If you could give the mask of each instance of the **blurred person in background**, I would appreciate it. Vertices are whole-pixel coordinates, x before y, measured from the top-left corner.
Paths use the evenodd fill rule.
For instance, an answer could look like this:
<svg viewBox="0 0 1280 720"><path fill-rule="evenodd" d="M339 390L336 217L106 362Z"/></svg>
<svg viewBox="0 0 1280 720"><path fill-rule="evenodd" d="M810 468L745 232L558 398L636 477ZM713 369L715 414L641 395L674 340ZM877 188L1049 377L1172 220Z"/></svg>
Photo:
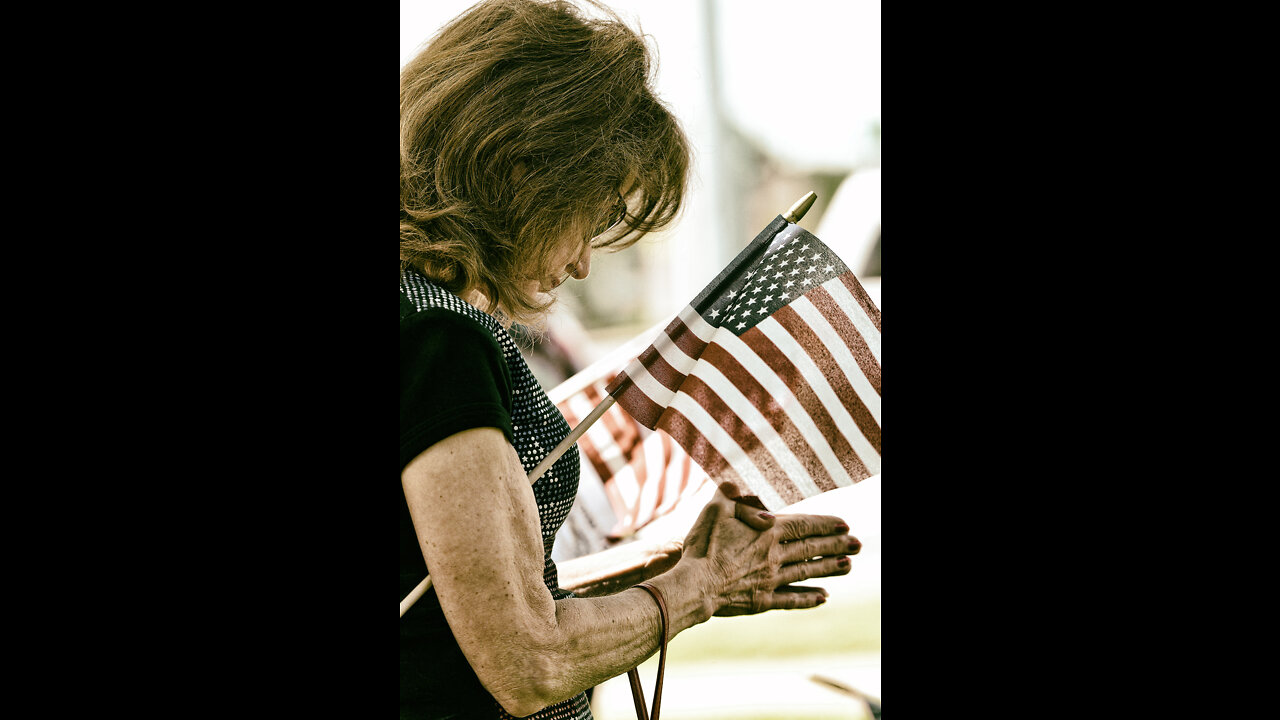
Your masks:
<svg viewBox="0 0 1280 720"><path fill-rule="evenodd" d="M584 598L561 589L551 551L557 530L571 507L579 478L579 453L572 447L531 487L527 475L570 431L522 359L510 335L515 324L537 328L555 301L552 291L569 278L586 278L594 249L620 250L675 219L680 208L690 164L688 144L677 121L652 91L650 57L641 37L604 6L528 0L492 0L480 3L444 27L400 73L400 435L401 439L400 586L402 600L429 573L434 586L402 616L400 634L400 710L402 718L591 718L585 690L630 670L659 650L662 638L659 606L646 590L632 587L608 596ZM810 578L845 574L860 545L837 516L764 514L726 484L707 505L674 558L648 581L665 600L670 637L715 615L753 614L777 608L811 608L825 601L824 589L793 585Z"/></svg>

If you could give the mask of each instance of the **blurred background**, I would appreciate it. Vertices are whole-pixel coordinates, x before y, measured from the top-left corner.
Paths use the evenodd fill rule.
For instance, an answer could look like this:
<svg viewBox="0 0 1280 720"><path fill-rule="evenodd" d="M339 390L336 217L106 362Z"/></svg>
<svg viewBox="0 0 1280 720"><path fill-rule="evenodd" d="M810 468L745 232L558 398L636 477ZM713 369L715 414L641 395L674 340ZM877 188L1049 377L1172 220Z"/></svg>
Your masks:
<svg viewBox="0 0 1280 720"><path fill-rule="evenodd" d="M617 0L606 3L648 38L656 59L656 90L682 122L694 148L693 178L681 217L673 226L618 254L594 253L590 278L562 286L549 337L538 346L526 345L526 359L547 390L680 310L773 218L812 189L818 200L799 223L830 246L855 273L878 306L881 302L881 5L877 0ZM880 698L880 475L853 486L806 500L798 510L843 516L864 545L849 576L822 583L832 594L827 604L815 610L712 621L682 634L670 647L662 715L667 718L870 718L857 692ZM408 0L400 2L400 61L403 66L442 25L474 4L474 0ZM625 676L596 689L592 708L600 720L635 717ZM651 698L656 659L641 667L647 694ZM576 554L558 547L562 558Z"/></svg>

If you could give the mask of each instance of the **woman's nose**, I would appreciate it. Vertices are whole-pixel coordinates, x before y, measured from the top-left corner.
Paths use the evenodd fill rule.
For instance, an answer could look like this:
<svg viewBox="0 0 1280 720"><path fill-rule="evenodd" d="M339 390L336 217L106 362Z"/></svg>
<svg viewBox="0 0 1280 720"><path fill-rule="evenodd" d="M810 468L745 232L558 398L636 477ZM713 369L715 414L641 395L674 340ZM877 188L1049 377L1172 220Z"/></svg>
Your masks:
<svg viewBox="0 0 1280 720"><path fill-rule="evenodd" d="M576 260L576 262L567 268L572 276L577 280L583 280L588 276L590 271L591 255L592 247L588 244L581 255Z"/></svg>

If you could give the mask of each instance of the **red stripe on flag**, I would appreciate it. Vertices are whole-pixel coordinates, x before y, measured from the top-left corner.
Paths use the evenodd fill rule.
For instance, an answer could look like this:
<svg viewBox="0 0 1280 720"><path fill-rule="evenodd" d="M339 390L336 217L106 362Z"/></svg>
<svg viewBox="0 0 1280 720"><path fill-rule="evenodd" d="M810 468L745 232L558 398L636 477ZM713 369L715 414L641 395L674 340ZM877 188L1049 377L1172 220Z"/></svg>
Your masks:
<svg viewBox="0 0 1280 720"><path fill-rule="evenodd" d="M865 478L871 474L855 453L826 406L811 387L802 373L782 350L758 328L752 328L739 337L787 386L795 395L801 407L810 417L838 459L854 479Z"/></svg>
<svg viewBox="0 0 1280 720"><path fill-rule="evenodd" d="M669 434L708 475L719 480L727 480L733 482L741 489L746 489L746 484L728 462L693 424L676 409L668 408L663 414L658 426L665 432Z"/></svg>
<svg viewBox="0 0 1280 720"><path fill-rule="evenodd" d="M652 377L668 389L674 391L678 390L686 375L679 372L666 361L653 346L649 346L639 357L639 361L646 369Z"/></svg>
<svg viewBox="0 0 1280 720"><path fill-rule="evenodd" d="M702 340L690 329L686 326L681 318L677 316L667 328L666 333L675 345L691 358L698 358L707 344Z"/></svg>
<svg viewBox="0 0 1280 720"><path fill-rule="evenodd" d="M618 377L609 386L609 391L615 398L636 421L648 428L654 428L658 422L664 408L657 404L624 373L620 373Z"/></svg>
<svg viewBox="0 0 1280 720"><path fill-rule="evenodd" d="M849 349L855 360L876 392L881 395L881 366L876 360L865 339L858 331L848 314L824 288L818 286L804 295L827 320Z"/></svg>
<svg viewBox="0 0 1280 720"><path fill-rule="evenodd" d="M704 353L703 358L724 375L761 414L799 461L821 491L834 490L838 487L807 440L769 391L740 363L738 359L718 344L711 344ZM767 474L771 484L783 495L779 486L782 482Z"/></svg>
<svg viewBox="0 0 1280 720"><path fill-rule="evenodd" d="M860 305L877 330L881 332L881 313L862 286L851 273L842 273L839 278Z"/></svg>
<svg viewBox="0 0 1280 720"><path fill-rule="evenodd" d="M793 308L785 305L771 316L793 336L819 368L843 405L877 453L881 453L881 436L880 427L855 391L837 362L821 339Z"/></svg>

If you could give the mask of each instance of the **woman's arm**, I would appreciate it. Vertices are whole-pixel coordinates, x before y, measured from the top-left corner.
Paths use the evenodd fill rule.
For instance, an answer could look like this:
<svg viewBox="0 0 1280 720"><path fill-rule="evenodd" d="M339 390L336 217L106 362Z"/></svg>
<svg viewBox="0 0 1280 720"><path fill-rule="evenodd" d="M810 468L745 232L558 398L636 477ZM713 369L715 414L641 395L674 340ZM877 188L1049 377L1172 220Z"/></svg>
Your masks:
<svg viewBox="0 0 1280 720"><path fill-rule="evenodd" d="M555 601L543 582L543 549L536 500L516 453L499 429L480 428L458 433L430 447L404 469L401 482L441 607L461 648L485 688L513 715L524 716L630 670L655 652L660 640L659 613L651 596L635 588L610 596ZM838 558L853 552L840 519L824 516L782 516L775 521L758 516L760 511L732 501L721 491L708 505L686 539L683 555L671 570L651 580L665 595L672 635L719 614L758 612L776 607L812 607L822 602L826 594L818 588L777 588L805 578L846 573Z"/></svg>

